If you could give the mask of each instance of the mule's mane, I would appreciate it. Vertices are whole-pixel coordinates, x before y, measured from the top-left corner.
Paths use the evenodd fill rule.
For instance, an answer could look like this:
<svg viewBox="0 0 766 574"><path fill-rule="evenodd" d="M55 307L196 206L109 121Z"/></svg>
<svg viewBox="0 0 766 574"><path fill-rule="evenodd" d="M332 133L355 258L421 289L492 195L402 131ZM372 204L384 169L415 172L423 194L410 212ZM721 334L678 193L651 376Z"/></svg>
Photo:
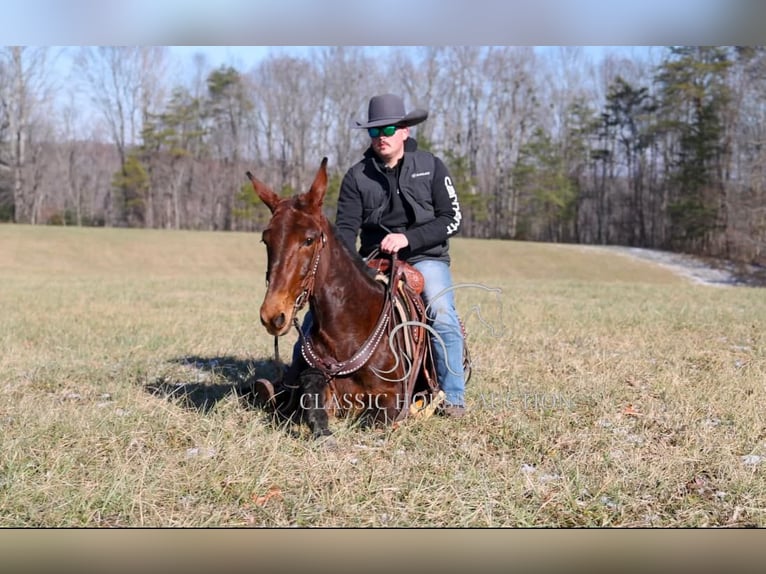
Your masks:
<svg viewBox="0 0 766 574"><path fill-rule="evenodd" d="M338 234L336 232L336 228L334 224L329 224L329 228L338 245L347 254L354 264L370 282L380 286L383 290L383 285L378 281L377 281L370 275L369 270L365 261L358 253L349 249L347 245L338 238Z"/></svg>
<svg viewBox="0 0 766 574"><path fill-rule="evenodd" d="M352 251L344 242L340 240L335 225L327 217L320 207L318 215L321 230L326 232L331 235L336 245L347 255L350 260L366 279L368 284L379 286L381 291L385 289L380 282L375 280L369 272L366 262L356 251ZM290 198L283 200L285 207L294 209L299 212L305 213L310 209L310 205L307 201L304 194L298 194Z"/></svg>

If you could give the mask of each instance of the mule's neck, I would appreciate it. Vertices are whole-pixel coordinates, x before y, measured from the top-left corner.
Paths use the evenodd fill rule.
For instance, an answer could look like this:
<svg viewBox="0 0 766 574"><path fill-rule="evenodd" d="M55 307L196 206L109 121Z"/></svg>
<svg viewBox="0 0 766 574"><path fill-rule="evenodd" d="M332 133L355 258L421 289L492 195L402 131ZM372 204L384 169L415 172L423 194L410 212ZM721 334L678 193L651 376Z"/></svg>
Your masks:
<svg viewBox="0 0 766 574"><path fill-rule="evenodd" d="M383 308L385 296L385 287L369 275L356 256L348 252L330 228L326 231L327 242L318 265L314 291L310 301L314 322L314 333L321 338L336 341L360 338L364 340L373 329Z"/></svg>

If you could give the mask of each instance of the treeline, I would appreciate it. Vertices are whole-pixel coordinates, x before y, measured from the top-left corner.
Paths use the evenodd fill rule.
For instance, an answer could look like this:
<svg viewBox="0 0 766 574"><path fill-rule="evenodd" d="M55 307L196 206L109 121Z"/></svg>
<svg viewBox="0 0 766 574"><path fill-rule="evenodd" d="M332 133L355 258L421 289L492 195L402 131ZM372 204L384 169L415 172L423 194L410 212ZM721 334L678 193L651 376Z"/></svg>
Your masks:
<svg viewBox="0 0 766 574"><path fill-rule="evenodd" d="M611 50L596 58L580 47L406 47L374 50L357 47L317 47L302 57L272 54L247 70L228 65L212 69L201 56L194 59L194 74L175 76L167 47L70 47L72 66L67 81L57 81L53 72L63 55L50 48L8 47L0 49L0 220L39 224L92 225L225 230L259 230L268 214L251 192L243 173L249 169L287 195L305 189L323 157L328 155L332 177L326 212L332 215L341 175L368 146L365 132L349 129L348 120L364 118L369 96L390 91L402 94L410 107L429 108L430 119L412 130L420 145L442 155L452 172L464 210L463 236L654 247L722 257L766 264L766 51L762 47L679 46L640 50Z"/></svg>

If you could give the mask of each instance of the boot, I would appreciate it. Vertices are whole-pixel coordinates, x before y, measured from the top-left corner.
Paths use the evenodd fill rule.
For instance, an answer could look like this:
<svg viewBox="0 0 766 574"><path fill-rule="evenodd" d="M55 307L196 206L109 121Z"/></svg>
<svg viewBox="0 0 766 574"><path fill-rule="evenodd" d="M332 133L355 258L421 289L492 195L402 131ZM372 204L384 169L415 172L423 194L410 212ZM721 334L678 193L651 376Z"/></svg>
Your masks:
<svg viewBox="0 0 766 574"><path fill-rule="evenodd" d="M288 419L292 417L298 409L300 394L298 380L300 374L306 367L304 362L300 361L285 367L281 377L273 381L261 378L255 380L253 384L253 393L257 405L280 417Z"/></svg>
<svg viewBox="0 0 766 574"><path fill-rule="evenodd" d="M269 410L272 410L276 408L276 395L274 385L267 379L260 378L255 380L252 386L252 390L256 406Z"/></svg>

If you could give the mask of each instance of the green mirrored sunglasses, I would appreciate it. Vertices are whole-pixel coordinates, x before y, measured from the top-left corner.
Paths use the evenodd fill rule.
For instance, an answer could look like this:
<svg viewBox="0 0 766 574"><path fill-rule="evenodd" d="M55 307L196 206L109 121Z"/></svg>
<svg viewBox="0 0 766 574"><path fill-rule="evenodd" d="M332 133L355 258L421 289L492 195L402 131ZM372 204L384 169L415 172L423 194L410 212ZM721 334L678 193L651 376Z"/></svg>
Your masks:
<svg viewBox="0 0 766 574"><path fill-rule="evenodd" d="M396 126L390 125L391 126L380 127L376 127L368 128L368 133L371 138L376 138L382 135L388 137L393 136L398 128Z"/></svg>

